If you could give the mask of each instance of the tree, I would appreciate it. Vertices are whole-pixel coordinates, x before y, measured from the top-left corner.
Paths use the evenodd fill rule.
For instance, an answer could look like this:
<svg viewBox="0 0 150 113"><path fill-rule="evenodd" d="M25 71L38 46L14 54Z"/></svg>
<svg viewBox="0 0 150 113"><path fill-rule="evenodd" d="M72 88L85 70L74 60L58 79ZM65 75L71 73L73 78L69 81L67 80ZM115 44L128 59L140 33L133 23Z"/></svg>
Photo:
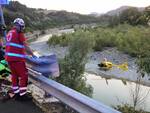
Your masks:
<svg viewBox="0 0 150 113"><path fill-rule="evenodd" d="M144 16L147 24L149 24L150 22L150 6L149 6L145 8L144 12Z"/></svg>
<svg viewBox="0 0 150 113"><path fill-rule="evenodd" d="M139 20L142 14L143 13L139 12L137 8L132 7L130 8L129 8L123 11L120 15L120 22L123 23L128 23L132 25L136 25L140 23L138 22L141 20Z"/></svg>
<svg viewBox="0 0 150 113"><path fill-rule="evenodd" d="M115 15L113 16L112 16L108 19L110 19L109 22L109 26L112 27L116 26L120 24L120 20L119 16Z"/></svg>
<svg viewBox="0 0 150 113"><path fill-rule="evenodd" d="M69 50L69 54L65 56L65 57L62 61L61 59L60 66L61 70L60 72L60 76L61 77L57 78L57 81L77 91L89 96L92 96L93 89L91 85L87 85L86 83L86 79L84 74L84 70L85 66L87 53L90 51L93 45L93 42L91 37L88 37L91 35L78 34L76 35L75 35L73 40L71 44L70 45Z"/></svg>
<svg viewBox="0 0 150 113"><path fill-rule="evenodd" d="M142 75L139 73L138 77L137 75L137 80L135 86L130 89L131 99L133 103L133 109L136 110L138 109L136 108L138 108L142 105L143 105L146 100L147 96L148 97L150 90L146 91L142 91L141 84ZM143 92L145 93L142 93Z"/></svg>

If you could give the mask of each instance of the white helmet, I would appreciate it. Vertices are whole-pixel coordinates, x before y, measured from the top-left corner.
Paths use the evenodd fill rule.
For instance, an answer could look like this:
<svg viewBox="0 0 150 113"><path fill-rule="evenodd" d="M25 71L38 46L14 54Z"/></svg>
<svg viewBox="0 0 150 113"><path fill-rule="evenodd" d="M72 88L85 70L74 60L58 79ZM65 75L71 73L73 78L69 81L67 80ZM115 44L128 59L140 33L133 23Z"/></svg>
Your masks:
<svg viewBox="0 0 150 113"><path fill-rule="evenodd" d="M25 23L23 19L19 18L16 18L13 23L16 24L20 25L21 27L25 27Z"/></svg>

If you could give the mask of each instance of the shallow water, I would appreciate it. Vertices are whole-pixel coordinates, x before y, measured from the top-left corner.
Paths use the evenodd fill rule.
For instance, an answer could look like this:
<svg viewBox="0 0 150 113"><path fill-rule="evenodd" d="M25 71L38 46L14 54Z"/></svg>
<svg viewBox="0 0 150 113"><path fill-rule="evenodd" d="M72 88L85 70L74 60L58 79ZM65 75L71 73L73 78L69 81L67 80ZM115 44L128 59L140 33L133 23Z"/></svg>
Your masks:
<svg viewBox="0 0 150 113"><path fill-rule="evenodd" d="M132 105L132 96L130 96L134 94L135 93L131 93L135 88L136 84L132 82L123 82L122 80L112 79L108 79L102 78L93 74L86 74L87 76L87 83L91 84L92 85L94 89L93 96L94 99L99 101L107 105L112 106L121 105L119 104L127 103ZM141 84L140 89L140 95L143 95L139 97L142 97L147 94L149 94L148 95L145 100L145 102L141 104L138 108L142 108L146 110L146 111L150 111L150 93L147 92L150 91L150 87L142 86Z"/></svg>

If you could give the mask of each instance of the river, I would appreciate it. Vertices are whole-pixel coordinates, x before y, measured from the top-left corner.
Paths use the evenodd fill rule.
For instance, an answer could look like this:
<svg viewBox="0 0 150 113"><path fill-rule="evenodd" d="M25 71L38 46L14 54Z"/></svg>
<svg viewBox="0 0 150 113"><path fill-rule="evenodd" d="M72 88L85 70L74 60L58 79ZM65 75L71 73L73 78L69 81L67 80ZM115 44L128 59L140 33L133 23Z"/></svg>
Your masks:
<svg viewBox="0 0 150 113"><path fill-rule="evenodd" d="M87 83L92 85L93 89L94 87L93 97L94 99L99 101L105 104L110 106L114 106L127 103L131 105L133 104L133 99L132 97L134 93L135 95L135 90L136 84L132 82L126 82L126 85L123 81L115 79L107 79L100 77L102 76L97 76L93 74L89 74L88 72L87 77ZM145 95L146 97L144 101L144 102L139 105L138 104L138 108L141 108L147 111L150 111L150 97L149 95L150 87L148 87L141 85L140 88L140 93L138 97L141 98L143 98ZM147 95L149 96L146 96Z"/></svg>
<svg viewBox="0 0 150 113"><path fill-rule="evenodd" d="M133 91L130 90L133 90L135 88L136 84L132 82L126 82L126 84L121 80L115 79L111 79L107 80L103 78L100 77L102 76L96 76L99 71L97 71L97 72L94 70L98 70L96 66L98 66L93 62L97 62L98 61L94 60L89 62L86 64L91 63L88 65L86 65L86 69L88 72L88 68L90 72L91 71L90 68L93 69L91 70L97 73L96 74L94 74L86 73L87 77L87 83L91 84L94 89L93 97L94 99L102 102L107 105L112 106L119 105L123 103L133 104L131 103L133 102L132 99ZM46 43L46 42L52 35L53 34L49 34L39 38L38 40L33 42L30 44L31 48L39 52L40 54L45 55L51 54L51 52L55 53L57 56L62 57L66 54L63 54L66 52L68 48L60 47L51 47L50 49ZM108 72L106 73L108 74L113 71L113 74L114 76L116 71L118 76L122 78L124 77L125 79L133 76L134 74L134 78L136 76L135 74L136 70L132 68L127 72L123 72L119 70L119 71L117 70ZM146 111L150 111L150 100L149 93L145 100L141 105L139 108L142 108L146 110ZM145 86L141 85L140 94L141 95L140 97L144 96L150 89L150 88ZM122 56L119 55L122 55L120 53L118 54L122 59L126 59ZM73 29L69 30L66 30L73 33ZM59 33L65 33L66 31L64 30ZM149 84L148 78L143 78L148 81ZM130 74L130 71L135 73ZM111 56L110 53L108 56L112 57ZM125 73L125 76L122 74ZM117 54L115 53L114 53L115 55ZM111 49L110 51L112 51ZM133 62L132 64L134 64ZM100 73L99 75L101 75ZM117 76L116 78L118 78ZM133 68L133 65L132 66Z"/></svg>

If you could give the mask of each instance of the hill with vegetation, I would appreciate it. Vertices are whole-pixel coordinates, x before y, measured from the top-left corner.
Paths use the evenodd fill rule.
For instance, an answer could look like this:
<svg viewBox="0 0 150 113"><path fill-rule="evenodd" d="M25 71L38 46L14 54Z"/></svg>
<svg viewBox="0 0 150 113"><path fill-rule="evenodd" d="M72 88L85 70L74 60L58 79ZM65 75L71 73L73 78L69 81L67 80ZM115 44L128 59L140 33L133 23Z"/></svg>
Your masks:
<svg viewBox="0 0 150 113"><path fill-rule="evenodd" d="M12 21L17 17L23 18L25 20L27 28L30 30L37 30L37 29L41 30L53 27L66 25L79 24L86 24L96 22L98 22L98 18L91 16L87 15L83 15L76 13L64 11L65 10L60 11L48 10L44 9L40 9L30 8L25 5L22 4L17 1L11 1L10 4L4 7L4 15L6 23L6 24L8 27L10 26Z"/></svg>
<svg viewBox="0 0 150 113"><path fill-rule="evenodd" d="M137 10L141 12L144 11L145 8L143 7L138 7L126 6L122 6L114 10L108 11L106 14L111 16L115 15L119 15L120 14L125 10L132 8L137 8Z"/></svg>
<svg viewBox="0 0 150 113"><path fill-rule="evenodd" d="M4 13L5 21L8 28L10 28L11 24L16 17L19 17L24 19L26 23L26 30L28 31L39 30L43 30L54 27L58 27L67 25L71 25L80 24L78 25L84 24L97 23L103 25L112 26L124 23L127 23L133 25L147 25L148 21L149 23L150 14L149 7L144 8L140 8L125 6L123 6L115 10L110 11L107 13L103 15L96 15L98 16L92 15L84 15L76 13L70 12L68 12L64 10L59 11L53 10L49 10L38 8L40 9L31 8L27 7L27 6L22 4L17 1L11 1L9 5L3 7Z"/></svg>
<svg viewBox="0 0 150 113"><path fill-rule="evenodd" d="M141 8L135 7L124 6L122 7L121 7L115 10L110 11L107 13L103 15L101 15L100 19L108 25L112 27L117 25L126 23L132 25L136 26L137 25L142 25L147 26L150 22L150 6Z"/></svg>

